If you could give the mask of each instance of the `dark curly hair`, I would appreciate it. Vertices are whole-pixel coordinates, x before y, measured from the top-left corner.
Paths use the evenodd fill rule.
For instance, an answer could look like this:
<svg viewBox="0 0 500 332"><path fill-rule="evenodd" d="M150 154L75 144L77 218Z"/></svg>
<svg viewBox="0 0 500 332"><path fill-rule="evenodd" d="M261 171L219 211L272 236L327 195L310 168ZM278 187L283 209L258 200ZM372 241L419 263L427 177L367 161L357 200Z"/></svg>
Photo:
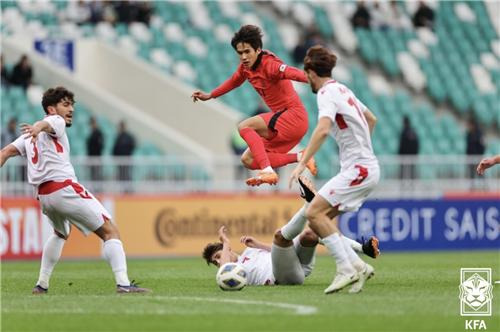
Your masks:
<svg viewBox="0 0 500 332"><path fill-rule="evenodd" d="M323 46L319 45L316 45L309 48L306 55L304 59L304 71L310 70L314 71L319 77L331 77L331 73L336 64L337 56L331 52Z"/></svg>
<svg viewBox="0 0 500 332"><path fill-rule="evenodd" d="M223 249L223 244L219 242L214 242L216 243L211 243L207 244L203 251L202 256L207 262L207 265L211 264L209 263L216 265L216 264L212 259L213 254L217 252L218 251Z"/></svg>
<svg viewBox="0 0 500 332"><path fill-rule="evenodd" d="M41 103L46 114L48 114L48 106L55 106L63 100L67 100L73 104L75 103L74 97L74 93L66 89L65 87L60 86L55 88L50 88L44 92L43 97Z"/></svg>
<svg viewBox="0 0 500 332"><path fill-rule="evenodd" d="M262 43L262 39L263 35L261 29L254 25L243 25L239 31L235 33L231 41L232 47L236 50L238 43L247 43L251 45L254 50L257 50L258 48L262 49L263 44Z"/></svg>

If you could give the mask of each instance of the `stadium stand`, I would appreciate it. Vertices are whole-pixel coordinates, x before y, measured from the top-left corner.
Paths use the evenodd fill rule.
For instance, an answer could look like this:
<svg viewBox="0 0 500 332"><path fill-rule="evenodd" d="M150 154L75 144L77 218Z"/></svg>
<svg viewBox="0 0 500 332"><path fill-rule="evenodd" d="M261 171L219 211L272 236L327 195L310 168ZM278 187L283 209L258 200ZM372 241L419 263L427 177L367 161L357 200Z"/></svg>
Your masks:
<svg viewBox="0 0 500 332"><path fill-rule="evenodd" d="M361 29L352 30L349 24L340 27L331 8L340 4L304 2L283 3L272 2L278 15L290 15L295 19L288 25L278 25L273 16L258 11L260 5L250 2L235 2L220 6L219 2L178 2L156 1L152 3L154 14L149 25L138 22L129 24L100 22L95 25L87 23L80 25L61 21L55 13L65 10L66 2L45 2L37 6L21 2L2 1L5 19L2 23L2 34L8 34L15 30L17 25L25 23L40 36L60 35L78 37L95 37L112 42L128 53L134 54L163 71L176 76L189 84L208 91L231 75L238 62L229 43L232 34L241 24L250 23L261 25L265 33L265 47L273 51L287 63L292 63L290 51L302 26L315 22L320 33L328 42L336 38L341 46L354 45L366 64L379 65L389 78L401 75L410 88L416 91L425 89L435 102L450 102L457 114L437 114L434 104L415 102L411 93L404 89L387 94L372 90L364 66L347 66L350 81L345 82L379 118L379 124L373 143L377 155L396 155L403 115L409 116L421 140L421 155L462 155L465 150L464 128L455 116L463 119L470 109L484 126L499 125L499 103L500 73L496 59L492 54L493 43L497 36L490 21L487 18L483 2L462 3L440 2L436 8L437 18L434 32L429 30ZM245 115L251 115L258 105L258 96L248 83L219 99ZM321 179L329 178L333 172L330 166L336 158L334 142L330 141L317 154ZM316 123L316 97L303 89L299 90L309 114L311 130ZM422 178L435 178L442 171L429 167L419 172ZM145 143L146 148L139 149L137 155L155 155L158 151L149 143ZM487 153L498 151L498 137L489 141ZM384 176L393 178L397 171L396 167L389 167L384 170ZM76 137L74 154L82 154L83 145ZM83 115L76 125L86 133L86 119ZM19 93L14 90L5 102L17 105L12 96ZM463 170L458 166L448 171L458 176ZM410 14L408 6L399 2L400 8ZM113 128L103 118L101 125ZM350 35L356 40L342 41ZM343 17L338 20L346 23L349 18ZM108 140L105 151L109 153Z"/></svg>

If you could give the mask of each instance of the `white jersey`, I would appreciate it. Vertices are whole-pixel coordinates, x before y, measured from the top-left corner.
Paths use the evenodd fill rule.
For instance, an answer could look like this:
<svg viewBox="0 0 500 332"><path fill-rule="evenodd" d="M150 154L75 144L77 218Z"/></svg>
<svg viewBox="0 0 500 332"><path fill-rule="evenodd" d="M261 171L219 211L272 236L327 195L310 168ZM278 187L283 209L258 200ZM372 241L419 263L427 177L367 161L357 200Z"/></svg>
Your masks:
<svg viewBox="0 0 500 332"><path fill-rule="evenodd" d="M247 277L248 285L272 285L276 282L272 271L272 267L271 252L261 249L251 248L247 248L238 258L237 263L241 264L244 268L247 273Z"/></svg>
<svg viewBox="0 0 500 332"><path fill-rule="evenodd" d="M74 169L70 162L70 148L68 138L66 134L66 124L64 119L58 115L51 115L45 117L42 121L48 122L54 131L54 135L45 132L41 132L34 143L25 135L21 135L12 143L23 157L27 158L28 182L33 185L36 186L48 181L62 181L70 179L76 182L77 181Z"/></svg>
<svg viewBox="0 0 500 332"><path fill-rule="evenodd" d="M372 165L378 163L373 151L369 128L364 113L368 108L359 100L358 100L352 91L344 85L334 80L330 80L324 84L317 94L317 100L319 113L318 118L327 117L332 121L333 125L330 134L336 141L339 147L339 154L341 170L345 170L353 167L357 164Z"/></svg>

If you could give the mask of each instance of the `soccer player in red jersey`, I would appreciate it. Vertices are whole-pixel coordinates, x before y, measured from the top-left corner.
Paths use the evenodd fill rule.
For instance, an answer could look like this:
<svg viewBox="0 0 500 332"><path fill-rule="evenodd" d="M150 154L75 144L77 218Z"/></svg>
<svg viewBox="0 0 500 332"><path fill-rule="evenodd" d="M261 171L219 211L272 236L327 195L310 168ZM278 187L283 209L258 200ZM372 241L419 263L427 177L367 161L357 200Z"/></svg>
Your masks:
<svg viewBox="0 0 500 332"><path fill-rule="evenodd" d="M240 135L246 142L249 148L243 153L241 159L244 166L253 170L260 170L257 176L247 179L246 183L254 187L264 183L277 184L278 176L273 168L279 167L296 162L301 159L301 153L288 153L292 148L298 144L307 131L308 127L307 113L299 97L293 87L291 80L307 83L308 81L304 71L284 64L277 56L270 52L262 49L262 33L259 27L252 25L245 25L233 36L231 44L238 54L241 62L233 75L209 94L197 90L191 96L194 102L198 100L204 101L221 96L238 87L243 83L248 80L272 112L260 114L244 120L238 126ZM308 161L307 166L314 176L318 172L313 159Z"/></svg>

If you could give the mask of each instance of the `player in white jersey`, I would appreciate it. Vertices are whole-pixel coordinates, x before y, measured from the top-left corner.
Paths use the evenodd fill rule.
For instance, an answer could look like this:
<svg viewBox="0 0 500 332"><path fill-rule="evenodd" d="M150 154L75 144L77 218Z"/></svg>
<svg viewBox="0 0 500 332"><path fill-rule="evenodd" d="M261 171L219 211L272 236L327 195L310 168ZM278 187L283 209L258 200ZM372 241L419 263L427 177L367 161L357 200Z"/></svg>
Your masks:
<svg viewBox="0 0 500 332"><path fill-rule="evenodd" d="M47 89L43 96L42 105L46 115L44 119L32 125L26 124L21 125L22 135L0 151L0 168L11 157L19 155L27 159L28 182L33 185L43 212L48 218L54 230L54 234L46 242L43 249L39 278L32 292L34 294L42 294L47 293L51 274L60 257L65 242L70 234L71 224L77 227L86 235L93 232L103 240L103 253L105 258L109 263L115 276L117 293L133 293L146 292L150 290L139 287L128 279L125 254L116 225L111 222L111 216L96 198L77 181L73 167L70 162L70 147L65 127L71 127L73 116L74 94L63 87Z"/></svg>
<svg viewBox="0 0 500 332"><path fill-rule="evenodd" d="M314 255L318 239L317 235L309 229L304 229L306 223L305 212L308 204L315 196L315 190L311 182L301 176L300 181L302 196L308 203L296 213L289 222L275 233L272 245L265 244L250 236L242 236L240 240L247 247L240 256L233 251L224 226L219 229L219 242L209 244L205 247L202 255L208 264L213 264L218 267L229 262L236 262L242 265L246 271L249 285L298 285L303 284L304 280L312 271L314 264ZM344 238L356 251L363 252L374 259L379 255L378 240L373 237L366 241L363 245L348 238Z"/></svg>
<svg viewBox="0 0 500 332"><path fill-rule="evenodd" d="M337 273L331 285L324 290L326 294L336 292L349 285L353 284L350 292L355 293L359 292L368 278L374 273L374 269L359 258L348 243L342 240L338 227L337 216L346 211L357 211L368 196L374 189L379 180L380 172L378 162L373 152L370 135L376 122L376 118L360 100L344 85L332 79L331 74L337 60L336 56L323 46L313 46L308 51L304 61L304 68L313 92L317 94L318 113L318 123L304 152L301 160L291 174L289 186L298 178L305 168L305 161L309 160L318 150L329 134L334 138L339 146L339 155L341 167L340 173L328 181L320 190L306 211L306 215L312 230L321 238L323 243L336 260L337 268Z"/></svg>

